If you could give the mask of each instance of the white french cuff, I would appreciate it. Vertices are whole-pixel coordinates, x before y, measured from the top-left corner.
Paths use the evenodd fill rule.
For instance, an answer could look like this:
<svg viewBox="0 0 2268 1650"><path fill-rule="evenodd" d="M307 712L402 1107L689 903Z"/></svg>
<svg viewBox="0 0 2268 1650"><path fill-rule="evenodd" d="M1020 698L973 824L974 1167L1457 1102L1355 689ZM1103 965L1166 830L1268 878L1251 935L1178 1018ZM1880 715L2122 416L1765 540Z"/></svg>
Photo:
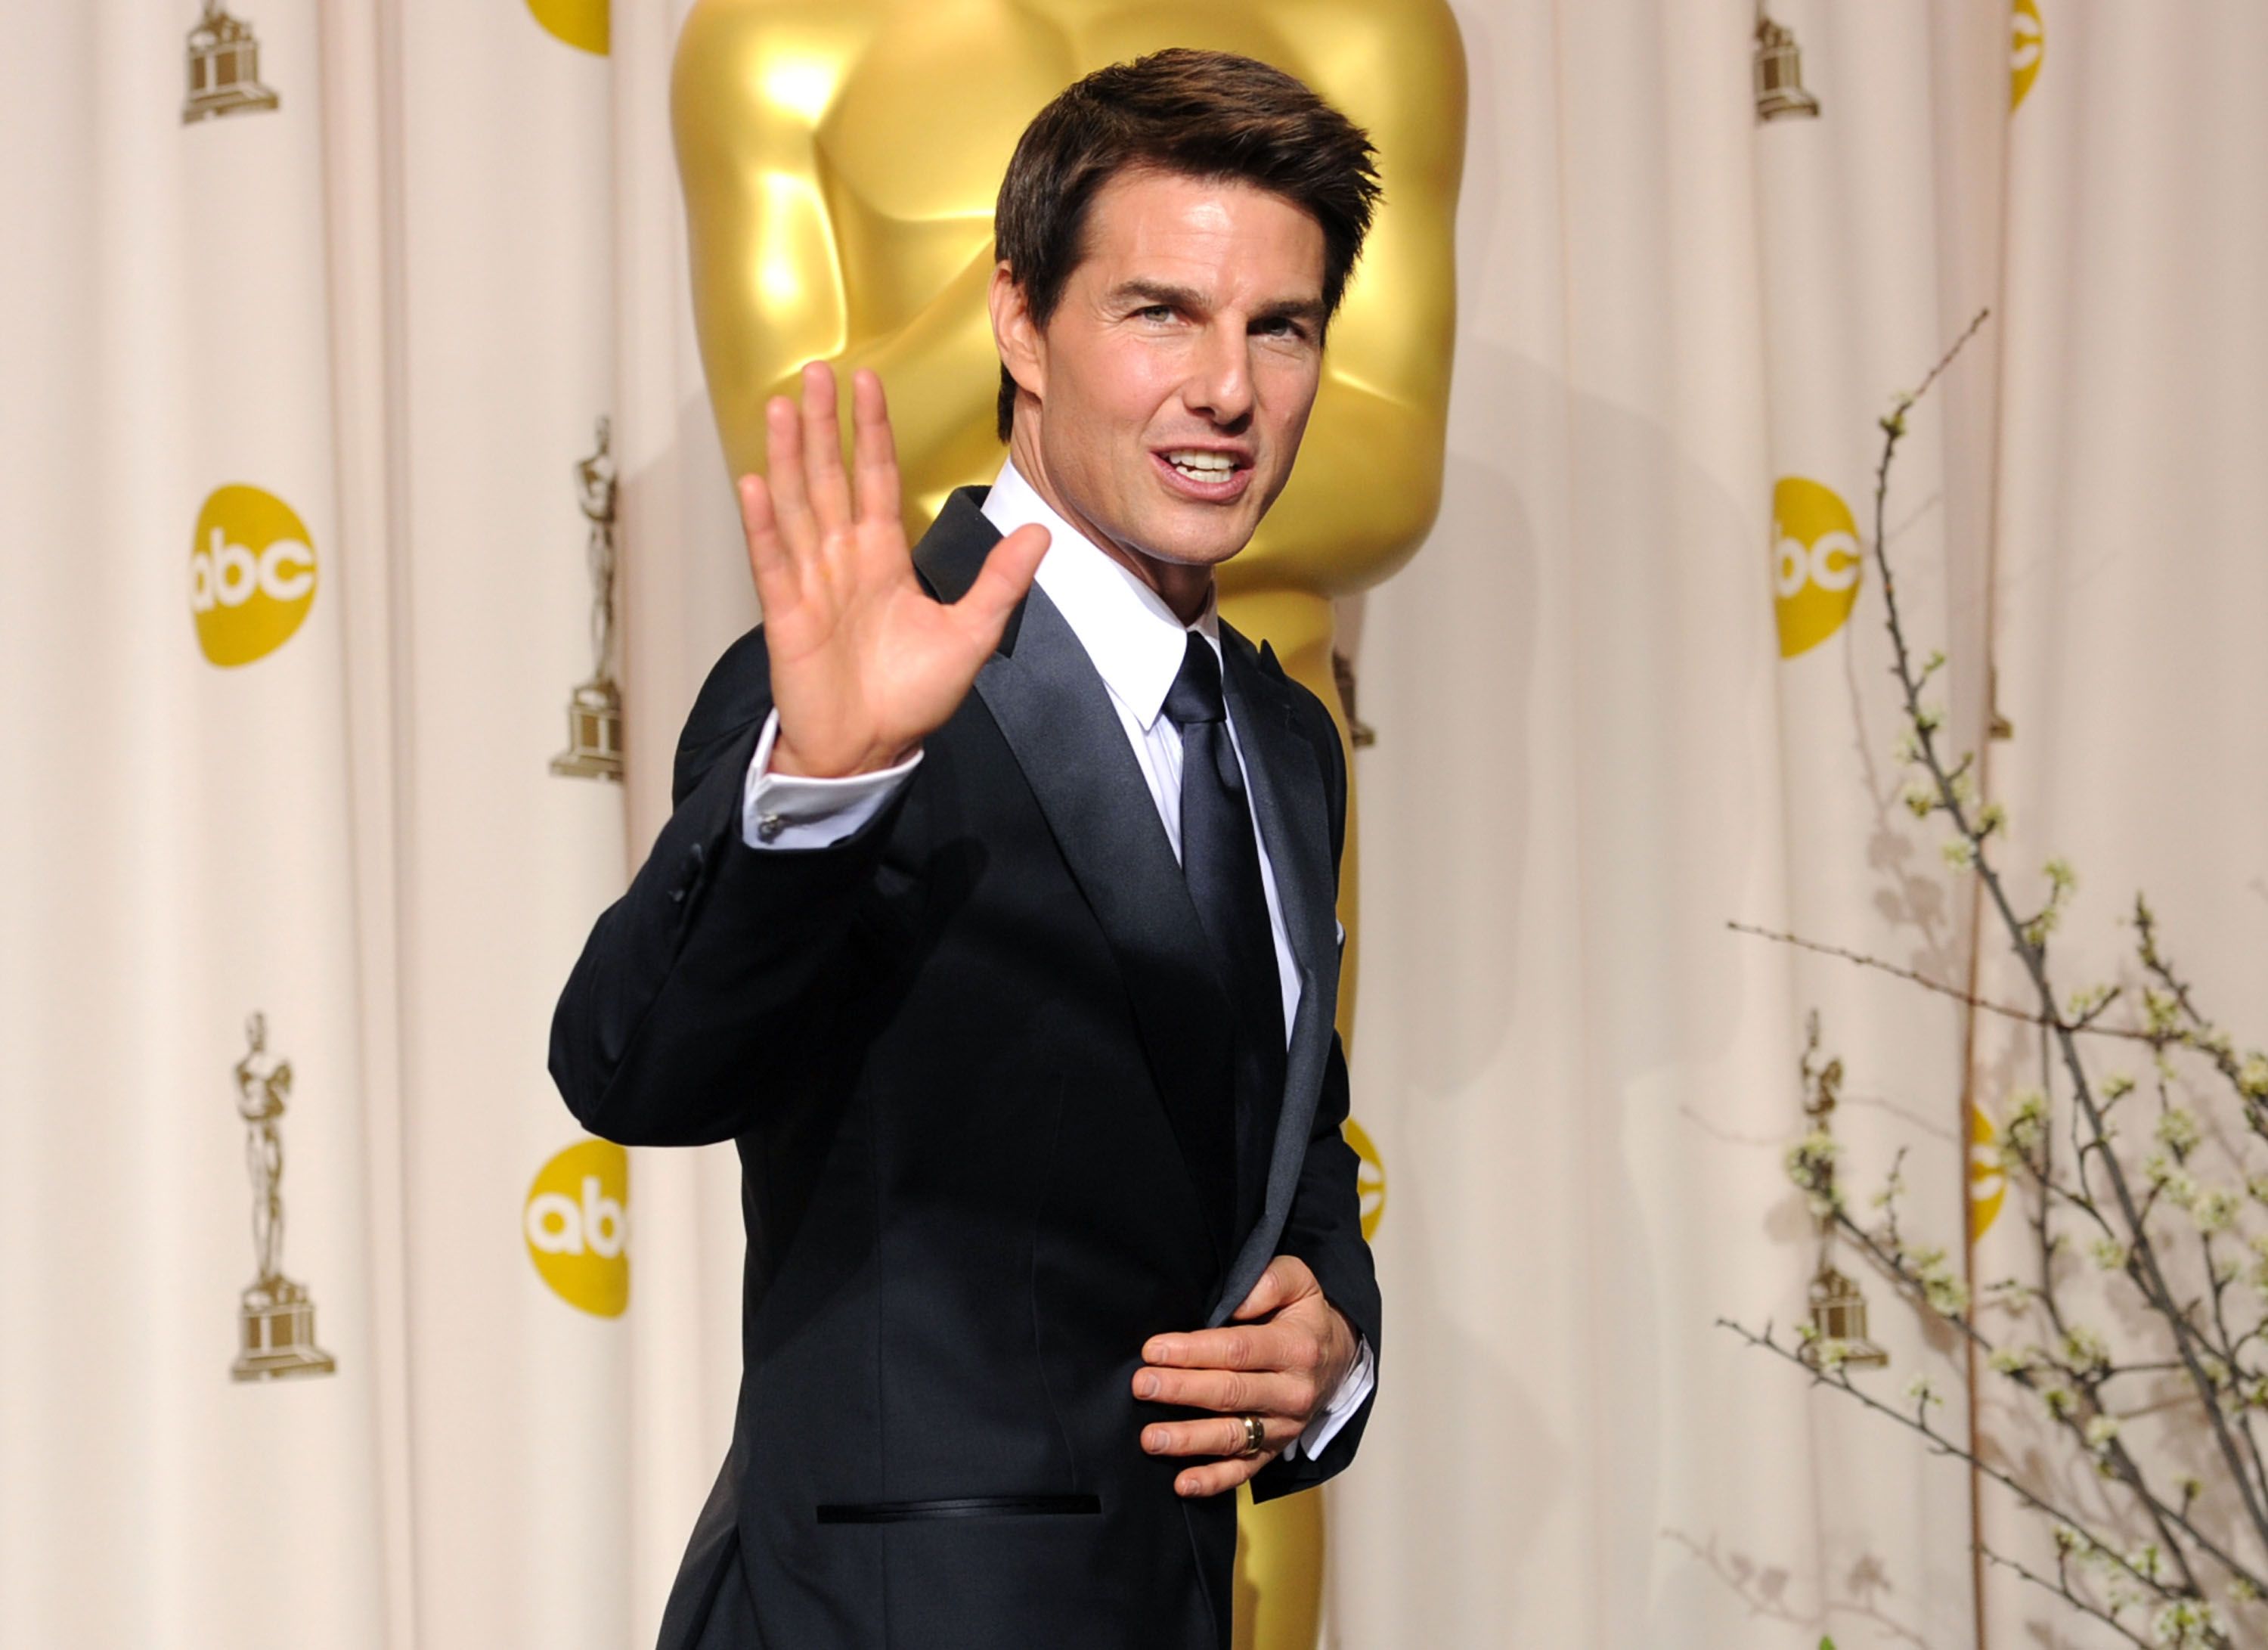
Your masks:
<svg viewBox="0 0 2268 1650"><path fill-rule="evenodd" d="M1347 1421L1368 1397L1375 1384L1375 1364L1366 1337L1359 1338L1358 1357L1323 1409L1294 1441L1286 1447L1282 1455L1287 1461L1302 1455L1312 1459L1322 1452Z"/></svg>
<svg viewBox="0 0 2268 1650"><path fill-rule="evenodd" d="M880 809L922 759L921 748L891 768L835 778L767 772L780 720L776 708L768 713L743 783L742 838L750 847L763 850L826 848L856 832Z"/></svg>

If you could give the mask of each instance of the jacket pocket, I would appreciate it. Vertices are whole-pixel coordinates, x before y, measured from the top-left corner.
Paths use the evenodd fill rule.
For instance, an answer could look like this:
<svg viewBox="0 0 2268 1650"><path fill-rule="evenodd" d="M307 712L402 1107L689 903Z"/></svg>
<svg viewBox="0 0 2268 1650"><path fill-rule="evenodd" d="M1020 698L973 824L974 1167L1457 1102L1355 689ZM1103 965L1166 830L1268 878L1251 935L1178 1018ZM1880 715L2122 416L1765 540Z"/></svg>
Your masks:
<svg viewBox="0 0 2268 1650"><path fill-rule="evenodd" d="M1057 1516L1100 1515L1100 1498L1093 1495L1019 1495L968 1497L937 1499L860 1503L821 1503L815 1507L817 1521L820 1524L880 1523L986 1516Z"/></svg>

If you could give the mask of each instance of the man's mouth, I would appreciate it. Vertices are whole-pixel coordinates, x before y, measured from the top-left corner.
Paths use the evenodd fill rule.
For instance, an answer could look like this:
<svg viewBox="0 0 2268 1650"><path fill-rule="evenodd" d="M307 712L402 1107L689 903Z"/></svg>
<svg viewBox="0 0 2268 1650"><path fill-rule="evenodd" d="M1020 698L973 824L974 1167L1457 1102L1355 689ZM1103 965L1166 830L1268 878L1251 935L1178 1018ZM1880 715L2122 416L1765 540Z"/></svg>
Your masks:
<svg viewBox="0 0 2268 1650"><path fill-rule="evenodd" d="M1219 502L1234 498L1244 491L1251 473L1251 458L1240 453L1204 448L1182 448L1152 452L1153 461L1174 483L1174 490L1187 496Z"/></svg>

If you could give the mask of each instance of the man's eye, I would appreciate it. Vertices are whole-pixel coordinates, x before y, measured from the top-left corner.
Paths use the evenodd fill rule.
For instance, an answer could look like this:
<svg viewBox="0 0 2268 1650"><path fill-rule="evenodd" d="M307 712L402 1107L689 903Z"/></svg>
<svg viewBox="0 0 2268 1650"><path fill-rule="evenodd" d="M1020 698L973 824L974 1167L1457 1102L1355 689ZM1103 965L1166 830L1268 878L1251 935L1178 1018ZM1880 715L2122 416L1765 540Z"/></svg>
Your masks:
<svg viewBox="0 0 2268 1650"><path fill-rule="evenodd" d="M1169 318L1174 313L1171 306L1164 305L1152 305L1137 311L1137 316L1143 317Z"/></svg>

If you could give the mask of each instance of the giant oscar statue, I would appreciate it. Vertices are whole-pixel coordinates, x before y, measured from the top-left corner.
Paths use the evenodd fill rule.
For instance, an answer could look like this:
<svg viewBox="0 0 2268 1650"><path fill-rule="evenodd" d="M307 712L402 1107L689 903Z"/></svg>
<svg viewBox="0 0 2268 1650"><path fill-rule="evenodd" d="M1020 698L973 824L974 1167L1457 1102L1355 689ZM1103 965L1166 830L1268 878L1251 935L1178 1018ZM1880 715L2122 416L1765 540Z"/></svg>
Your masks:
<svg viewBox="0 0 2268 1650"><path fill-rule="evenodd" d="M1384 579L1413 554L1438 510L1454 317L1454 214L1462 159L1465 85L1462 45L1446 0L1248 0L1201 6L1153 0L696 0L675 49L672 114L690 226L692 281L701 350L732 473L761 468L766 398L797 394L799 365L813 357L877 369L887 387L913 540L957 486L990 483L1003 457L994 427L998 369L987 313L993 199L1023 126L1066 85L1094 69L1172 45L1239 52L1293 72L1371 134L1386 198L1329 340L1322 384L1292 479L1251 545L1223 570L1224 611L1248 635L1270 640L1287 669L1336 709L1332 601ZM1304 1494L1242 1509L1236 1639L1241 1650L1305 1650L1315 1641L1321 1579L1322 1498ZM1356 960L1356 837L1351 808L1341 896L1348 937L1337 1006L1343 1038L1351 1024Z"/></svg>

